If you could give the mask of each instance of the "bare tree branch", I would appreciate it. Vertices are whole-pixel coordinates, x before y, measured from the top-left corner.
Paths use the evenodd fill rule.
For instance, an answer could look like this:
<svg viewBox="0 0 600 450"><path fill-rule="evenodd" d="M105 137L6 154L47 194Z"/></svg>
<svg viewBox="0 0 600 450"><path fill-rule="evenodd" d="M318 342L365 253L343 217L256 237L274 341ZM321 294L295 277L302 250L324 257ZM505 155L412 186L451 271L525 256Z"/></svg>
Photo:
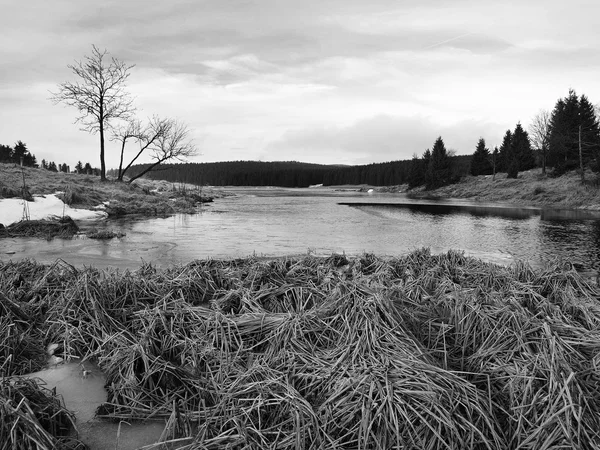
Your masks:
<svg viewBox="0 0 600 450"><path fill-rule="evenodd" d="M129 183L151 171L161 164L167 161L184 161L188 158L197 154L197 149L190 136L189 129L187 125L174 119L162 119L157 116L153 116L146 127L138 140L140 144L140 149L121 173L121 176L125 174L130 167L138 160L145 151L151 159L150 165L142 171L129 179Z"/></svg>
<svg viewBox="0 0 600 450"><path fill-rule="evenodd" d="M117 179L118 181L122 181L124 175L123 166L124 155L126 143L129 139L133 139L140 141L144 138L144 133L142 129L142 125L140 120L136 118L132 118L119 128L114 128L111 140L115 140L121 142L120 160Z"/></svg>
<svg viewBox="0 0 600 450"><path fill-rule="evenodd" d="M104 132L112 128L111 120L116 119L129 120L134 110L133 101L129 94L125 89L126 82L134 65L129 65L113 57L108 64L106 60L109 53L105 50L101 51L93 44L91 56L85 56L84 60L68 66L78 79L74 82L65 82L58 85L58 91L52 94L51 100L56 104L63 103L76 108L79 113L74 122L81 124L81 130L100 135L101 180L106 180L106 169L104 157Z"/></svg>
<svg viewBox="0 0 600 450"><path fill-rule="evenodd" d="M529 134L532 145L533 144L534 148L541 152L542 156L542 173L546 174L546 157L548 148L550 133L550 125L551 113L547 110L541 109L533 119L529 127Z"/></svg>
<svg viewBox="0 0 600 450"><path fill-rule="evenodd" d="M157 116L153 116L149 121L145 128L142 130L137 138L138 143L140 144L140 148L137 154L131 160L124 170L119 170L119 181L122 181L124 175L129 169L147 149L155 145L155 144L160 137L166 135L171 129L173 121L168 119L162 119Z"/></svg>

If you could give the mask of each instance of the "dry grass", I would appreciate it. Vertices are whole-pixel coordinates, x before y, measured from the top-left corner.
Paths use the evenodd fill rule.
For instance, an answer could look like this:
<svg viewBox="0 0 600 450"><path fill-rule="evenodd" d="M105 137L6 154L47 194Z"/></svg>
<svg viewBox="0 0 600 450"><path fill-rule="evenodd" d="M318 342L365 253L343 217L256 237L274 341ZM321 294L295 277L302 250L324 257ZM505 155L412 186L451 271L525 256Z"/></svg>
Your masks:
<svg viewBox="0 0 600 450"><path fill-rule="evenodd" d="M505 173L497 174L494 181L491 176L465 177L461 182L430 191L411 192L411 196L417 198L435 197L440 198L463 198L486 202L502 202L532 206L549 206L569 208L583 208L600 210L600 190L595 183L596 175L590 172L586 174L589 184L581 185L580 176L574 171L557 178L542 176L539 168L520 173L517 179L508 179Z"/></svg>
<svg viewBox="0 0 600 450"><path fill-rule="evenodd" d="M56 218L36 220L25 220L0 228L0 238L19 237L40 237L50 239L55 237L64 238L71 238L80 230L76 223L68 216L60 218Z"/></svg>
<svg viewBox="0 0 600 450"><path fill-rule="evenodd" d="M330 449L479 449L600 448L600 292L570 268L558 264L540 272L520 263L507 269L453 252L433 256L425 249L400 258L384 259L368 254L352 260L340 255L267 261L252 259L225 261L205 260L164 270L145 265L135 272L100 271L92 268L78 269L59 262L48 268L31 262L0 263L0 303L19 327L19 336L29 336L29 345L61 342L61 357L95 358L106 374L109 397L98 413L111 420L160 419L166 421L163 442L191 450L225 448ZM0 354L0 367L23 371L23 362L9 361L6 350ZM5 346L19 345L13 336Z"/></svg>

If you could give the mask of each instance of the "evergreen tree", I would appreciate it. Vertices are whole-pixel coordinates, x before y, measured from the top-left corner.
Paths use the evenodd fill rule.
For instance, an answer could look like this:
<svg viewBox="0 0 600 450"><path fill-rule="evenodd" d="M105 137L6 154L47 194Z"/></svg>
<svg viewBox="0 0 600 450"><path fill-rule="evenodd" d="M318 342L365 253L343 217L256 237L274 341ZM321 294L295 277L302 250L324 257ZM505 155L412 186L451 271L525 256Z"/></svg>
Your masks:
<svg viewBox="0 0 600 450"><path fill-rule="evenodd" d="M497 146L496 145L492 154L492 159L493 175L493 179L495 179L495 177L497 170L497 163L499 155L499 151Z"/></svg>
<svg viewBox="0 0 600 450"><path fill-rule="evenodd" d="M42 159L41 163L41 167L44 169L48 169L48 165L45 159Z"/></svg>
<svg viewBox="0 0 600 450"><path fill-rule="evenodd" d="M411 189L418 186L424 184L424 167L423 160L414 154L410 164L410 168L408 176L408 188Z"/></svg>
<svg viewBox="0 0 600 450"><path fill-rule="evenodd" d="M600 163L600 126L599 119L596 113L594 106L585 95L581 95L579 102L579 124L581 128L581 141L582 155L585 162L592 162L592 168L596 171L600 171L599 161Z"/></svg>
<svg viewBox="0 0 600 450"><path fill-rule="evenodd" d="M501 145L498 154L497 163L496 165L497 167L496 172L507 172L510 162L510 158L512 143L512 132L509 130L507 130L504 136L503 141Z"/></svg>
<svg viewBox="0 0 600 450"><path fill-rule="evenodd" d="M493 173L493 169L492 165L490 161L490 153L488 148L486 148L484 139L480 138L477 145L471 161L470 171L471 175L475 176L482 175L488 175Z"/></svg>
<svg viewBox="0 0 600 450"><path fill-rule="evenodd" d="M93 174L93 170L89 162L86 162L84 168L84 173L87 174Z"/></svg>
<svg viewBox="0 0 600 450"><path fill-rule="evenodd" d="M53 172L57 172L58 170L55 162L53 161L52 161L48 163L48 170L52 171Z"/></svg>
<svg viewBox="0 0 600 450"><path fill-rule="evenodd" d="M412 188L426 184L426 175L431 153L428 148L420 159L415 153L410 163L410 167L408 175L408 187L412 189Z"/></svg>
<svg viewBox="0 0 600 450"><path fill-rule="evenodd" d="M78 174L82 174L84 170L83 165L81 161L78 161L75 167L75 169Z"/></svg>
<svg viewBox="0 0 600 450"><path fill-rule="evenodd" d="M513 148L513 153L518 163L517 170L519 171L523 171L531 169L535 167L535 159L528 134L522 127L520 123L518 123L512 135L511 144Z"/></svg>
<svg viewBox="0 0 600 450"><path fill-rule="evenodd" d="M15 145L13 150L12 159L14 163L19 164L21 163L21 158L23 158L23 162L25 166L25 159L26 155L28 152L26 145L26 144L19 140Z"/></svg>
<svg viewBox="0 0 600 450"><path fill-rule="evenodd" d="M431 156L428 167L428 178L426 186L427 189L434 189L445 185L450 182L451 174L450 160L443 141L440 135L435 142L431 152Z"/></svg>
<svg viewBox="0 0 600 450"><path fill-rule="evenodd" d="M7 163L11 162L13 149L9 146L4 145L0 145L0 162Z"/></svg>
<svg viewBox="0 0 600 450"><path fill-rule="evenodd" d="M548 159L549 165L554 166L554 174L560 174L567 170L578 167L582 164L586 165L590 164L594 170L600 169L598 162L600 155L600 127L594 107L585 95L578 97L574 90L570 90L566 98L558 100L552 113L550 122L549 155ZM579 152L580 142L581 140L581 162Z"/></svg>

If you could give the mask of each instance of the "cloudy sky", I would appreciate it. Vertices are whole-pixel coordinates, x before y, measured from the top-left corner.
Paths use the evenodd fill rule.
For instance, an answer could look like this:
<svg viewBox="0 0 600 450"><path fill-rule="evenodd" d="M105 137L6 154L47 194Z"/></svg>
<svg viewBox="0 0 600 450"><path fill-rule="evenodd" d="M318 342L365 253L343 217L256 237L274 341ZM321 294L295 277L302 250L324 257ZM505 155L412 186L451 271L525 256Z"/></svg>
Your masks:
<svg viewBox="0 0 600 450"><path fill-rule="evenodd" d="M0 42L0 143L10 145L21 139L37 157L73 165L79 160L98 166L98 136L79 131L74 108L54 105L48 98L60 82L77 80L67 67L90 53L93 44L134 65L127 87L134 97L140 119L155 115L180 119L189 125L200 153L194 161L257 160L293 160L322 163L358 164L411 158L414 153L421 154L441 134L447 147L461 154L472 153L480 136L491 146L499 145L505 130L520 122L526 126L541 108L549 109L572 88L595 103L600 102L600 2L579 0L498 1L494 0L196 0L146 1L0 0L3 21ZM112 141L107 148L107 166L116 167L119 146Z"/></svg>

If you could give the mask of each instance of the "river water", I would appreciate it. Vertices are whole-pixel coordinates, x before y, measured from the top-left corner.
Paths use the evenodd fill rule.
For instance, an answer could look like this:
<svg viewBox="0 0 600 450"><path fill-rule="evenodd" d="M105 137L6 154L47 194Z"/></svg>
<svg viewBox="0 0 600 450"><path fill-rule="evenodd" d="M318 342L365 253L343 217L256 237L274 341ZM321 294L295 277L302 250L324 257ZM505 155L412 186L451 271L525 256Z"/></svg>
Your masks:
<svg viewBox="0 0 600 450"><path fill-rule="evenodd" d="M371 252L379 255L396 256L427 246L435 253L456 249L491 262L507 264L517 259L525 260L538 268L557 258L567 259L584 270L594 270L600 266L600 215L584 212L507 207L456 201L414 201L401 194L374 194L326 189L239 189L229 188L230 196L201 207L196 215L177 215L166 218L109 220L82 226L125 232L125 237L108 241L98 241L82 237L67 240L7 239L0 241L0 260L32 258L42 262L52 262L59 258L71 264L136 269L143 261L162 267L177 263L186 263L195 259L257 256L276 257L289 255L345 253L349 255Z"/></svg>

